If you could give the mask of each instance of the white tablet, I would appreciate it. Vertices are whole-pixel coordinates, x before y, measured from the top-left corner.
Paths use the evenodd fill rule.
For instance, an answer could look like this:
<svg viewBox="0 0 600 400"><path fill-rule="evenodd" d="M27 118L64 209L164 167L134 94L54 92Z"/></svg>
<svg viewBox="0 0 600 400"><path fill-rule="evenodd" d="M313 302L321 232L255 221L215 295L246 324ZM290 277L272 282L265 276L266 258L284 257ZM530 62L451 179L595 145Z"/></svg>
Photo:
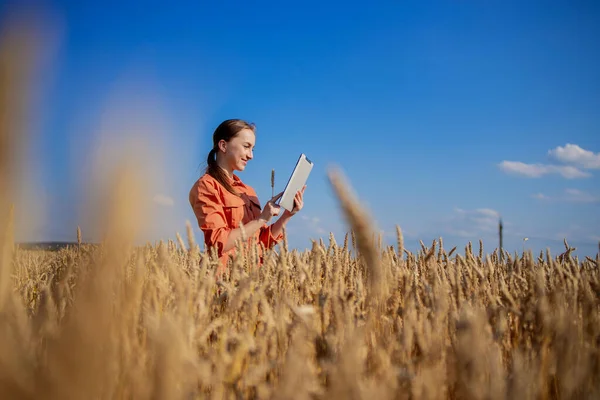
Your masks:
<svg viewBox="0 0 600 400"><path fill-rule="evenodd" d="M282 196L277 203L282 207L289 211L293 210L294 204L294 198L296 193L303 188L313 167L313 162L308 159L305 154L301 154L291 175L287 183Z"/></svg>

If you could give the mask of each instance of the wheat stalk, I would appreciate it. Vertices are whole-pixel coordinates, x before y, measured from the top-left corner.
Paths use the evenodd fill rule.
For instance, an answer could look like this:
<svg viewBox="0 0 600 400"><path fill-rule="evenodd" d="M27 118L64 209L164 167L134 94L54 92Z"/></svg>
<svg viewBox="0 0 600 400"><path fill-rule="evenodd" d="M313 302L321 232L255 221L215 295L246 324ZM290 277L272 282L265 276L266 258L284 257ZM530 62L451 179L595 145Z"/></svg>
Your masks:
<svg viewBox="0 0 600 400"><path fill-rule="evenodd" d="M271 174L271 182L272 194L272 198L274 197L274 193L275 179L275 171L276 170L272 169Z"/></svg>

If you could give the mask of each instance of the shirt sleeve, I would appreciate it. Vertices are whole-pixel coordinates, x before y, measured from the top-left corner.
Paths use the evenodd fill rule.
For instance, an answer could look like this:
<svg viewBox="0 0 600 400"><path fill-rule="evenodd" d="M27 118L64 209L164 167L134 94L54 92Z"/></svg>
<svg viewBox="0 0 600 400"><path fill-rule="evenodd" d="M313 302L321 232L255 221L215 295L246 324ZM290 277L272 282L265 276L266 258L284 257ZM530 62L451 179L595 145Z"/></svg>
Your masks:
<svg viewBox="0 0 600 400"><path fill-rule="evenodd" d="M258 234L258 238L259 244L261 244L266 248L271 248L283 239L283 233L278 234L280 235L275 236L272 234L271 225L265 225L260 228ZM253 188L249 187L249 199L260 211L262 208L256 194Z"/></svg>
<svg viewBox="0 0 600 400"><path fill-rule="evenodd" d="M228 226L222 203L219 198L217 189L201 180L198 185L197 197L194 206L194 211L198 220L199 228L204 232L204 242L209 249L215 245L219 256L223 255L223 250L231 230Z"/></svg>
<svg viewBox="0 0 600 400"><path fill-rule="evenodd" d="M281 241L283 237L283 233L281 233L276 236L272 235L271 225L261 227L259 235L259 241L267 248L271 248L275 245L280 241Z"/></svg>

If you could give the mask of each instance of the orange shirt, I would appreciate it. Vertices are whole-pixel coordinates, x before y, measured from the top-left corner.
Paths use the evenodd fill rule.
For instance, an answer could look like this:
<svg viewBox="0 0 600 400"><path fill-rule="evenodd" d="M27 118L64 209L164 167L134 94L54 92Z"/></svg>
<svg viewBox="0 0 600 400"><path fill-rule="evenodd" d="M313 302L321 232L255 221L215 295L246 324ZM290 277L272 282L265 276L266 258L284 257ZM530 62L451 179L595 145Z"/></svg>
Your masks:
<svg viewBox="0 0 600 400"><path fill-rule="evenodd" d="M261 205L253 188L244 184L236 174L230 183L236 192L241 193L240 197L234 195L226 190L218 181L208 174L204 174L192 187L189 194L189 200L197 219L198 224L204 235L204 242L209 250L215 245L221 262L221 269L225 268L230 255L235 255L235 248L223 253L223 248L231 231L239 227L241 221L244 225L258 218L261 213ZM270 226L263 226L252 237L248 238L249 242L254 241L259 245L259 258L262 255L261 243L267 248L271 248L284 237L281 233L276 237L272 234Z"/></svg>

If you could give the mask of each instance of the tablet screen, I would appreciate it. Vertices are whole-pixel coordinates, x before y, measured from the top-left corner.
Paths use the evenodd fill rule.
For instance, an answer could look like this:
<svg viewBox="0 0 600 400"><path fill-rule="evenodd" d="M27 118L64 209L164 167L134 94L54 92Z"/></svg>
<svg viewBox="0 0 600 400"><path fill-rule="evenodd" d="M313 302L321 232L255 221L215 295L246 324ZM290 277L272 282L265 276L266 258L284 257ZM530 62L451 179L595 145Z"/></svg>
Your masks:
<svg viewBox="0 0 600 400"><path fill-rule="evenodd" d="M305 154L301 154L291 175L287 183L282 196L279 200L277 204L289 211L293 210L294 204L294 199L295 195L305 184L314 164L307 158Z"/></svg>

